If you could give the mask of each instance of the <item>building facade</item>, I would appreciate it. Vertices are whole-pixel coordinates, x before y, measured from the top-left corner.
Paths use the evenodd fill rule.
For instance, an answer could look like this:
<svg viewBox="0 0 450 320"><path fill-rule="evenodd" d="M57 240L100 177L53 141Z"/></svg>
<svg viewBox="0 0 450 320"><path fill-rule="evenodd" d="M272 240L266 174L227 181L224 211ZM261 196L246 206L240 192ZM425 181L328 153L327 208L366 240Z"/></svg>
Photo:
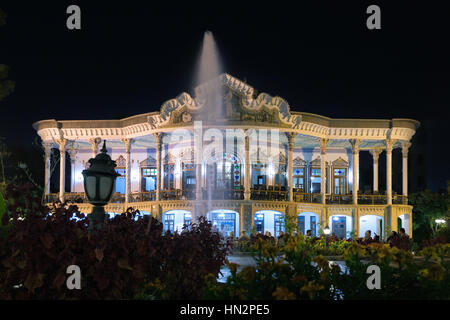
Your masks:
<svg viewBox="0 0 450 320"><path fill-rule="evenodd" d="M375 120L367 119L333 119L315 114L293 111L284 99L263 93L256 96L252 87L227 74L223 75L195 89L195 99L186 93L164 103L159 112L146 113L119 120L59 121L53 119L38 121L33 125L42 140L46 155L45 176L48 203L59 200L77 203L82 212L88 213L92 210L84 194L82 172L88 164L88 160L96 155L103 140L107 141L108 153L117 164L116 170L121 175L117 180L113 197L105 209L112 213L122 213L130 206L163 221L165 229L178 230L201 215L206 215L222 233L238 235L243 231L271 232L274 236L284 229L284 214L296 218L301 233L310 230L317 235L326 225L340 238L362 237L367 229L385 238L389 232L403 226L412 237L412 208L408 203L408 151L411 139L420 123L410 119ZM371 152L373 163L373 187L371 192L361 192L359 188L359 152ZM403 155L402 170L402 194L392 192L392 151L400 147ZM60 191L56 194L50 193L50 156L52 147L60 149ZM386 152L386 190L378 190L378 159L381 152ZM204 88L211 85L221 88L220 108L211 108L211 102L204 94ZM67 193L64 187L66 179L66 153L70 156L71 171L70 180L71 190Z"/></svg>

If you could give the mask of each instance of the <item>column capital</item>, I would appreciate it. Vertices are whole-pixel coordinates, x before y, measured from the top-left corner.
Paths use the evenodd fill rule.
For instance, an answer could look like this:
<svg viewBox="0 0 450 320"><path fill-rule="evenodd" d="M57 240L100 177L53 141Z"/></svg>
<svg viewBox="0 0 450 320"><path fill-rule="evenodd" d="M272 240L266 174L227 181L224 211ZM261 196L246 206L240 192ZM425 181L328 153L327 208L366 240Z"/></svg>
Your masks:
<svg viewBox="0 0 450 320"><path fill-rule="evenodd" d="M134 139L128 138L124 138L120 140L125 144L125 147L126 153L130 153L131 145L134 141Z"/></svg>
<svg viewBox="0 0 450 320"><path fill-rule="evenodd" d="M407 141L402 141L401 145L402 149L402 153L403 157L408 157L408 152L411 145L411 143Z"/></svg>
<svg viewBox="0 0 450 320"><path fill-rule="evenodd" d="M359 151L359 146L362 140L360 139L349 139L349 143L351 144L353 154L354 153L358 153Z"/></svg>
<svg viewBox="0 0 450 320"><path fill-rule="evenodd" d="M71 160L75 158L75 157L78 152L79 151L75 149L74 149L67 150L68 153L71 159Z"/></svg>
<svg viewBox="0 0 450 320"><path fill-rule="evenodd" d="M377 162L379 158L380 153L381 155L382 149L380 148L377 148L373 149L369 150L369 151L372 156L374 161Z"/></svg>
<svg viewBox="0 0 450 320"><path fill-rule="evenodd" d="M318 140L320 147L321 153L323 156L326 152L327 145L329 141L329 139L327 138L320 138L316 139Z"/></svg>
<svg viewBox="0 0 450 320"><path fill-rule="evenodd" d="M392 151L393 147L396 142L396 140L392 139L387 139L383 142L385 142L386 150L387 153L392 153Z"/></svg>
<svg viewBox="0 0 450 320"><path fill-rule="evenodd" d="M91 144L91 145L95 146L93 145L97 146L101 143L102 139L99 137L95 137L97 138L90 138L89 141Z"/></svg>
<svg viewBox="0 0 450 320"><path fill-rule="evenodd" d="M297 135L297 133L293 132L287 132L286 134L288 141L288 146L289 150L293 150L294 146L294 142L295 138Z"/></svg>
<svg viewBox="0 0 450 320"><path fill-rule="evenodd" d="M154 137L155 137L157 146L159 147L161 143L163 134L162 132L155 132L157 133L153 133Z"/></svg>
<svg viewBox="0 0 450 320"><path fill-rule="evenodd" d="M67 140L65 139L61 139L56 141L59 147L60 152L65 152L65 148L67 143Z"/></svg>
<svg viewBox="0 0 450 320"><path fill-rule="evenodd" d="M51 142L45 141L43 141L42 144L42 146L46 155L50 153L51 147L52 146Z"/></svg>

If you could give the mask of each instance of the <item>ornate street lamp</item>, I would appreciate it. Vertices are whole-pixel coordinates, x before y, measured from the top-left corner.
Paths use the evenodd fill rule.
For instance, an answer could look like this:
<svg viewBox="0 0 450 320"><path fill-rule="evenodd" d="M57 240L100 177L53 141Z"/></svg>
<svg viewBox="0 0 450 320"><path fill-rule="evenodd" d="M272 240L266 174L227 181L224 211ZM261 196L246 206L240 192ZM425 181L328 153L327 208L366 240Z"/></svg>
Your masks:
<svg viewBox="0 0 450 320"><path fill-rule="evenodd" d="M323 230L323 231L325 235L325 248L329 247L328 246L328 237L331 231L328 225L326 225L326 226Z"/></svg>
<svg viewBox="0 0 450 320"><path fill-rule="evenodd" d="M84 178L84 187L88 200L94 207L89 217L90 221L89 229L93 231L94 224L98 223L98 229L100 229L101 225L105 218L105 212L104 207L110 200L114 188L116 177L119 176L114 169L116 166L116 162L112 160L108 154L107 156L106 143L105 139L100 153L94 158L89 159L90 168L83 170L82 174Z"/></svg>

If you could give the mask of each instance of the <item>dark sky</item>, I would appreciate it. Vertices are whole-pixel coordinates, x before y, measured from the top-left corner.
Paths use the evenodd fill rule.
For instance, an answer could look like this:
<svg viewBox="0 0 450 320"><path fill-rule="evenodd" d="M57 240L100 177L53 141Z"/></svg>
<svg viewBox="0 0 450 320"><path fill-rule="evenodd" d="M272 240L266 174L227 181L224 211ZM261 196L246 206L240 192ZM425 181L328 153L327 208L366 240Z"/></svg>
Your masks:
<svg viewBox="0 0 450 320"><path fill-rule="evenodd" d="M31 3L16 1L2 1L0 6L8 15L7 25L0 28L0 62L11 66L10 78L16 81L16 91L0 103L2 111L0 136L5 136L10 144L29 146L36 135L30 124L41 119L101 119L116 118L158 110L162 103L184 91L191 91L204 31L211 30L215 36L225 71L247 82L259 91L284 97L294 110L314 113L337 118L413 118L423 123L416 135L422 135L420 148L425 148L428 180L432 187L445 186L445 180L450 179L448 141L450 90L449 9L440 4L403 2L387 3L376 1L306 1L272 2L210 1L206 3L158 1L85 2L73 1L35 1ZM82 31L69 31L66 27L66 7L71 4L79 4L82 14ZM366 27L366 7L377 3L381 8L382 30L369 31Z"/></svg>

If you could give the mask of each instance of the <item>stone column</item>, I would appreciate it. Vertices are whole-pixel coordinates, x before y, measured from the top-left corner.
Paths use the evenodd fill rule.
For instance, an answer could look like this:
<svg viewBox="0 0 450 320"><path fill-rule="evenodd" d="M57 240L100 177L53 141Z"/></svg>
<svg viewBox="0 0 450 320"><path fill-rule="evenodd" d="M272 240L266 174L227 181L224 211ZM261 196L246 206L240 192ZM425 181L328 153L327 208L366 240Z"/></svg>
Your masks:
<svg viewBox="0 0 450 320"><path fill-rule="evenodd" d="M98 153L99 146L101 142L101 138L98 137L96 138L89 139L90 144L91 142L92 152L92 158L95 158Z"/></svg>
<svg viewBox="0 0 450 320"><path fill-rule="evenodd" d="M161 147L162 133L154 133L153 135L155 136L156 142L156 153L157 173L156 192L156 200L160 200L161 180Z"/></svg>
<svg viewBox="0 0 450 320"><path fill-rule="evenodd" d="M62 203L64 202L65 184L65 164L66 156L65 152L66 150L65 148L67 141L66 139L62 139L57 141L58 145L59 145L60 157L60 172L59 193L59 198Z"/></svg>
<svg viewBox="0 0 450 320"><path fill-rule="evenodd" d="M206 177L209 173L207 171L208 169L206 165L205 171L206 173L204 177L205 179L202 183L202 171L203 149L203 136L202 121L194 121L194 133L193 131L194 139L194 160L196 171L196 191L195 189L196 196L196 200L202 200L203 196L202 192L202 188L203 182L206 187L207 182ZM200 211L197 216L200 217Z"/></svg>
<svg viewBox="0 0 450 320"><path fill-rule="evenodd" d="M251 174L250 153L250 145L249 140L250 142L250 137L247 135L245 135L244 142L245 142L244 151L244 158L245 156L244 165L245 170L244 179L244 199L246 200L250 200L251 194Z"/></svg>
<svg viewBox="0 0 450 320"><path fill-rule="evenodd" d="M392 205L392 151L395 140L388 139L385 141L386 149L386 185L387 203L388 205Z"/></svg>
<svg viewBox="0 0 450 320"><path fill-rule="evenodd" d="M46 196L50 194L50 177L51 171L50 173L51 161L51 144L48 142L43 142L44 153L45 167L45 177L44 184L45 182L44 188L44 192Z"/></svg>
<svg viewBox="0 0 450 320"><path fill-rule="evenodd" d="M408 151L411 144L410 142L402 142L402 192L403 196L407 197L408 195Z"/></svg>
<svg viewBox="0 0 450 320"><path fill-rule="evenodd" d="M131 174L131 145L133 141L134 140L127 138L125 138L121 140L123 141L125 145L125 155L126 153L125 162L125 175L126 173L125 182L125 203L128 203L129 201L130 190L131 184L130 180Z"/></svg>
<svg viewBox="0 0 450 320"><path fill-rule="evenodd" d="M77 150L73 149L68 151L70 157L71 169L71 192L75 192L75 186L76 182L75 175L75 157L77 153Z"/></svg>
<svg viewBox="0 0 450 320"><path fill-rule="evenodd" d="M326 204L326 149L328 141L328 139L321 139L320 142L320 148L321 154L320 158L321 162L321 200L322 204Z"/></svg>
<svg viewBox="0 0 450 320"><path fill-rule="evenodd" d="M352 146L352 153L353 157L352 161L353 171L353 188L352 190L353 204L358 204L358 195L359 183L358 179L359 169L359 147L361 140L357 139L353 139L349 140Z"/></svg>
<svg viewBox="0 0 450 320"><path fill-rule="evenodd" d="M293 158L294 140L297 134L295 133L289 133L287 134L288 142L288 161L287 172L286 176L288 180L288 201L292 202L293 200Z"/></svg>
<svg viewBox="0 0 450 320"><path fill-rule="evenodd" d="M378 162L381 151L380 149L372 149L374 150L370 150L370 152L373 158L373 193L378 192Z"/></svg>

